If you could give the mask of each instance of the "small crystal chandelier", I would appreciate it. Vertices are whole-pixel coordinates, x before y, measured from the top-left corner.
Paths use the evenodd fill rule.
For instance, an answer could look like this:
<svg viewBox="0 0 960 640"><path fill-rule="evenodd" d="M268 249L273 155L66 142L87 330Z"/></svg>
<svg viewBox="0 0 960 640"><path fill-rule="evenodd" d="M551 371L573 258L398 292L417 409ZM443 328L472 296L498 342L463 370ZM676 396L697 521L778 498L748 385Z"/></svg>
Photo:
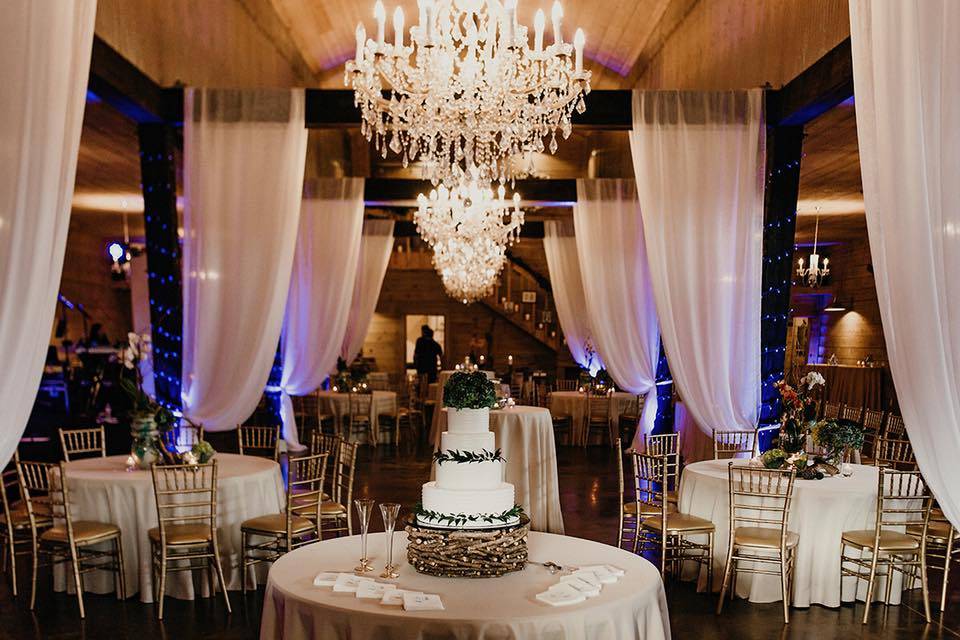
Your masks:
<svg viewBox="0 0 960 640"><path fill-rule="evenodd" d="M448 295L467 304L486 297L493 293L499 275L505 263L505 247L484 236L471 238L455 236L434 244L433 264Z"/></svg>
<svg viewBox="0 0 960 640"><path fill-rule="evenodd" d="M394 43L385 41L386 12L381 0L373 7L377 26L376 39L367 39L363 24L357 26L355 59L346 63L345 84L355 90L355 103L362 112L362 132L386 156L388 149L401 156L404 166L413 161L423 161L426 175L435 185L444 182L453 184L476 168L482 181L505 181L519 175L510 157L544 150L546 137L551 154L557 150L557 131L565 138L572 132L572 113L585 111L584 97L590 90L590 72L583 69L584 32L577 28L572 45L564 41L561 29L563 10L558 0L551 8L553 43L544 47L545 14L542 9L535 13L533 47L529 43L527 26L517 24L516 0L419 0L419 23L410 29L410 44L405 44L403 12L398 6L393 15Z"/></svg>
<svg viewBox="0 0 960 640"><path fill-rule="evenodd" d="M800 258L798 262L797 276L806 280L807 286L814 288L821 286L822 280L830 275L829 262L829 258L824 258L821 265L820 256L817 251L820 209L819 205L816 209L815 235L814 239L813 250L809 257L809 267L804 268L804 259Z"/></svg>

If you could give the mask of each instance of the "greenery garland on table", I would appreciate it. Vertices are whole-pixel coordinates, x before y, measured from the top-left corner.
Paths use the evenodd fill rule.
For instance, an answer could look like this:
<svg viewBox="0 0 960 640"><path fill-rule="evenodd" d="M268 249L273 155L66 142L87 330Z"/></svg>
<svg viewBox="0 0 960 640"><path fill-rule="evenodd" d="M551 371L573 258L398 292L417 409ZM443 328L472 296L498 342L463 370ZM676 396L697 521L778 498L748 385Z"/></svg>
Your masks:
<svg viewBox="0 0 960 640"><path fill-rule="evenodd" d="M440 522L452 526L462 526L470 523L483 522L490 524L497 522L506 523L513 519L521 516L523 512L522 506L517 504L510 509L498 514L449 514L432 511L423 508L422 503L417 503L414 509L414 514L419 518L422 516L427 519L436 522Z"/></svg>
<svg viewBox="0 0 960 640"><path fill-rule="evenodd" d="M497 401L495 387L484 372L480 371L466 372L457 370L446 382L443 389L443 406L454 409L474 409L495 408Z"/></svg>
<svg viewBox="0 0 960 640"><path fill-rule="evenodd" d="M492 461L505 461L499 448L494 451L483 449L479 451L462 451L458 450L436 451L433 456L433 460L439 466L445 462L466 463L478 463Z"/></svg>

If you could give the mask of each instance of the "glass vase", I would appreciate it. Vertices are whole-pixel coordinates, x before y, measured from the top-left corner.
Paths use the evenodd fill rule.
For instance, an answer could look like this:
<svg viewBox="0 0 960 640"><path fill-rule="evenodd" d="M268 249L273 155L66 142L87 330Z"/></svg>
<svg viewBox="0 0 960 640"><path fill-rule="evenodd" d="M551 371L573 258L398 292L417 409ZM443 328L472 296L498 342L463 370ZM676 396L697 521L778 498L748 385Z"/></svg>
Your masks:
<svg viewBox="0 0 960 640"><path fill-rule="evenodd" d="M145 418L132 418L131 423L131 434L132 438L131 455L137 467L147 471L153 463L159 462L162 458L160 438L160 434L152 415Z"/></svg>

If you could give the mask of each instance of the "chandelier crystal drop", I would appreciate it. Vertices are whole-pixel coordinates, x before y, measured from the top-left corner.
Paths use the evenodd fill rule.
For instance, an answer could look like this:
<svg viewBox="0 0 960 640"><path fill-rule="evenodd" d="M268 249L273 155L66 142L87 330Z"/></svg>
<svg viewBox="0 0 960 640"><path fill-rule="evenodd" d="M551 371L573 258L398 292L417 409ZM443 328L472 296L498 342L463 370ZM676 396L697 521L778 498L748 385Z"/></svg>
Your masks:
<svg viewBox="0 0 960 640"><path fill-rule="evenodd" d="M584 31L577 29L572 44L563 40L561 4L555 1L552 10L552 44L544 45L546 17L542 9L536 12L532 47L526 26L517 23L515 0L419 0L419 21L409 29L410 41L405 40L403 8L397 7L393 14L394 41L386 42L386 12L380 0L375 4L376 38L368 39L363 24L357 26L355 58L346 63L345 84L354 89L356 105L361 109L363 133L385 157L388 149L401 156L404 166L413 161L423 161L425 174L434 184L454 184L477 168L482 181L506 181L520 174L510 157L532 152L557 151L557 133L566 138L572 130L572 115L585 109L584 97L590 90L590 72L583 69Z"/></svg>

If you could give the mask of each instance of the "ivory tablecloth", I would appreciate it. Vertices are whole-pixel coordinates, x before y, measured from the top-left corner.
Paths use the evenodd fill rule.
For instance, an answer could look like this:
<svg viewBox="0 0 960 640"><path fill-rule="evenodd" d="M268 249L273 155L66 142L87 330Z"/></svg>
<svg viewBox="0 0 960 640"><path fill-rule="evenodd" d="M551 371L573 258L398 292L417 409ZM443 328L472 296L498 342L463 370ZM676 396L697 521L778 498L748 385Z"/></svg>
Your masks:
<svg viewBox="0 0 960 640"><path fill-rule="evenodd" d="M793 605L799 607L817 604L833 607L854 599L854 579L845 577L842 598L840 591L840 566L841 536L843 531L873 528L875 524L878 472L874 466L854 465L853 475L846 478L838 476L815 480L796 480L788 529L799 534L793 590ZM679 504L681 512L709 519L716 525L714 560L714 590L720 589L728 545L729 525L728 460L709 460L692 464L684 468L681 482ZM758 603L781 601L779 576L742 574L737 581L737 595ZM896 576L891 603L899 603L902 580ZM859 581L856 597L863 601L866 591L866 581ZM704 569L699 576L701 589L706 587L706 573ZM877 598L883 598L884 588L876 588Z"/></svg>
<svg viewBox="0 0 960 640"><path fill-rule="evenodd" d="M379 416L384 415L396 416L398 409L397 393L392 391L383 391L375 390L371 392L369 418L371 422L371 444L376 444L379 440ZM319 413L333 415L339 426L349 415L349 400L350 394L330 391L319 391L318 396Z"/></svg>
<svg viewBox="0 0 960 640"><path fill-rule="evenodd" d="M564 415L572 417L572 432L573 442L566 444L582 445L586 436L585 422L587 407L587 400L585 394L577 391L554 391L549 396L549 403L551 414L555 416L560 416ZM626 413L634 408L636 401L636 396L626 392L614 392L611 397L610 412L610 419L614 425L618 425L621 414Z"/></svg>
<svg viewBox="0 0 960 640"><path fill-rule="evenodd" d="M139 590L141 602L153 602L150 547L147 531L158 523L151 473L143 470L126 471L126 455L100 458L90 458L67 463L66 470L72 514L75 520L94 520L117 524L121 528L124 557L124 569L128 595ZM271 460L257 457L218 453L216 457L218 464L217 509L221 560L228 589L240 590L241 522L262 515L282 512L285 494L279 465ZM184 599L194 599L195 589L190 572L168 573L166 595ZM97 593L114 592L113 574L104 572L92 572L84 576L84 589ZM55 574L55 588L61 591L66 589L65 573L61 564ZM194 572L203 595L208 595L204 572Z"/></svg>
<svg viewBox="0 0 960 640"><path fill-rule="evenodd" d="M490 411L490 426L495 435L496 443L506 461L505 470L505 482L513 483L516 493L516 501L523 506L531 521L531 529L561 534L564 530L560 501L556 451L552 421L548 410L539 407L515 406L508 409ZM438 430L432 437L434 451L440 448L440 434L446 430L446 409L438 411Z"/></svg>
<svg viewBox="0 0 960 640"><path fill-rule="evenodd" d="M664 588L657 569L645 559L622 550L595 542L550 534L531 532L528 541L531 562L553 561L565 565L613 564L626 571L618 583L605 585L600 595L577 605L555 608L537 601L534 596L558 582L559 575L551 575L544 567L530 563L525 570L497 578L475 579L434 577L417 573L406 561L406 532L395 533L394 558L400 560L398 587L441 595L444 611L405 612L400 606L385 607L373 600L361 600L348 593L334 593L330 587L313 587L312 580L321 571L351 571L360 555L360 536L340 538L302 547L278 560L271 569L263 606L260 640L295 640L311 638L349 638L353 640L420 640L442 638L589 640L669 640L671 632ZM385 534L371 534L368 547L377 574L385 564Z"/></svg>

